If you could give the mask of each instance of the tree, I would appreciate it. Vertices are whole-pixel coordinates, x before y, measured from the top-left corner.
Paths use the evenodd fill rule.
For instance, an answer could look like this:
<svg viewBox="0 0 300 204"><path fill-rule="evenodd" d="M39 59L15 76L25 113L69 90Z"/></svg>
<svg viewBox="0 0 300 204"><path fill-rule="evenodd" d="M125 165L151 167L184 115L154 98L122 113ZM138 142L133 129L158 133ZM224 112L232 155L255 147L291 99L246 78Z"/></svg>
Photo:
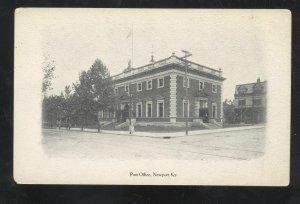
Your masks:
<svg viewBox="0 0 300 204"><path fill-rule="evenodd" d="M91 85L93 97L95 102L94 111L98 112L99 111L111 111L112 107L112 105L111 105L114 100L113 87L113 83L109 72L107 68L102 62L102 61L97 58L94 62L92 66L90 68L87 73L89 77L91 80ZM100 121L98 121L98 131L100 131Z"/></svg>
<svg viewBox="0 0 300 204"><path fill-rule="evenodd" d="M71 87L69 86L65 86L64 93L64 97L67 99L71 97L72 93Z"/></svg>
<svg viewBox="0 0 300 204"><path fill-rule="evenodd" d="M89 76L86 71L82 71L80 74L79 78L79 82L77 82L73 85L75 92L75 97L76 103L75 105L76 109L76 113L79 117L80 122L81 126L81 130L83 131L83 127L86 123L88 118L90 117L93 112L94 104L94 95L92 91L92 85L91 80Z"/></svg>
<svg viewBox="0 0 300 204"><path fill-rule="evenodd" d="M55 68L54 61L55 60L51 60L49 55L44 55L44 62L42 64L42 68L44 76L43 75L42 86L42 93L44 97L46 97L48 93L46 93L50 90L52 90L52 80L55 78L54 73Z"/></svg>
<svg viewBox="0 0 300 204"><path fill-rule="evenodd" d="M69 129L72 121L80 124L82 132L86 123L93 121L96 121L97 113L101 110L110 110L112 106L111 105L113 101L113 83L107 68L98 58L95 61L88 71L82 71L79 75L79 80L73 84L73 93L70 86L65 86L64 92L63 92L58 96L52 95L48 97L46 91L51 90L52 80L54 78L53 71L55 70L54 61L45 60L43 67L44 75L42 91L44 95L43 106L43 118L51 124L53 128L54 122L58 122L60 128L61 122L67 122ZM99 126L98 131L100 131L100 121L98 121Z"/></svg>
<svg viewBox="0 0 300 204"><path fill-rule="evenodd" d="M71 87L69 86L65 86L64 92L63 95L64 100L63 103L63 109L64 119L65 121L68 125L68 129L72 128L71 127L71 121L74 120L75 107L74 103L75 105L74 95L72 93Z"/></svg>
<svg viewBox="0 0 300 204"><path fill-rule="evenodd" d="M104 110L108 109L113 99L113 83L108 70L106 66L98 59L97 58L91 67L88 72L88 74L91 80L92 86L92 91L99 106L100 110Z"/></svg>
<svg viewBox="0 0 300 204"><path fill-rule="evenodd" d="M235 109L235 108L232 102L227 100L227 98L223 103L223 111L224 115L225 123L230 124L234 123L236 122Z"/></svg>
<svg viewBox="0 0 300 204"><path fill-rule="evenodd" d="M53 128L54 125L57 125L57 122L60 122L62 118L62 110L63 98L60 96L52 95L48 97L44 97L42 105L43 107L43 122L45 122L50 123L50 127Z"/></svg>

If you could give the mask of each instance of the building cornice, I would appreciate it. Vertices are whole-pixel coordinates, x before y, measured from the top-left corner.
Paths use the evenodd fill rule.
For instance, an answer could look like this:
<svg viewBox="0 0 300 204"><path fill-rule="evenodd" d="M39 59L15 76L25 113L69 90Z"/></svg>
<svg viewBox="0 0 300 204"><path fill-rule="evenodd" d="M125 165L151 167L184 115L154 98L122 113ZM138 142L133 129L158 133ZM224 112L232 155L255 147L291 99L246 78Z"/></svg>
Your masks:
<svg viewBox="0 0 300 204"><path fill-rule="evenodd" d="M209 78L214 78L221 81L225 80L226 79L222 77L222 71L213 69L187 60L184 60L174 55L174 56L157 61L154 63L145 65L138 68L132 68L128 70L130 71L125 72L112 76L113 81L123 80L125 79L134 77L148 72L154 70L158 70L165 67L169 65L175 66L183 68L186 66L186 62L188 65L188 71L191 72L191 71L195 72L195 71Z"/></svg>
<svg viewBox="0 0 300 204"><path fill-rule="evenodd" d="M176 69L172 69L165 71L150 75L139 78L132 79L130 80L126 80L119 83L116 80L115 85L116 87L123 86L129 84L129 83L132 84L158 78L156 77L161 77L168 76L172 73L176 74L179 76L184 76L184 71L174 70ZM222 82L204 77L197 75L189 73L188 74L187 76L192 79L199 80L206 82L211 83L218 85L222 85Z"/></svg>

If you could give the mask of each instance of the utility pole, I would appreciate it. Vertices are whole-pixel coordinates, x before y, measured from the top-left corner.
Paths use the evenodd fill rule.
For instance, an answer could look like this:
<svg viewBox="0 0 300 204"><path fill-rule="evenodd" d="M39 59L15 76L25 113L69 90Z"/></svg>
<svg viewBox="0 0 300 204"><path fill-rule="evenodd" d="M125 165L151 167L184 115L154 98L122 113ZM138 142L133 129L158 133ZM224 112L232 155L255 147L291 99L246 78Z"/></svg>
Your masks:
<svg viewBox="0 0 300 204"><path fill-rule="evenodd" d="M187 71L187 67L189 66L187 61L186 58L191 56L193 55L189 52L184 50L181 51L185 54L184 57L182 57L180 58L184 60L185 67L184 65L185 69L185 83L184 81L185 85L185 101L182 103L186 103L186 106L182 105L184 106L185 118L185 133L187 137L188 134L188 114L189 116L188 109L188 104L189 106L188 99L188 84Z"/></svg>
<svg viewBox="0 0 300 204"><path fill-rule="evenodd" d="M129 134L133 134L134 130L134 127L132 123L132 96L130 88L131 87L131 83L129 83L128 92L129 90L129 100L130 98L129 103L130 103L129 106ZM131 41L132 39L131 44L131 63L130 72L131 76L133 75L132 71L133 65L133 59L134 59L133 55L134 57L133 48L134 43L133 38L133 25L132 23L131 30Z"/></svg>
<svg viewBox="0 0 300 204"><path fill-rule="evenodd" d="M131 81L129 84L128 90L129 94L129 134L134 134L134 126L132 122L132 94L130 89L131 85ZM132 69L131 71L131 76L132 74Z"/></svg>
<svg viewBox="0 0 300 204"><path fill-rule="evenodd" d="M130 102L129 107L129 134L132 134L132 94L130 93L129 95L130 99L129 104Z"/></svg>

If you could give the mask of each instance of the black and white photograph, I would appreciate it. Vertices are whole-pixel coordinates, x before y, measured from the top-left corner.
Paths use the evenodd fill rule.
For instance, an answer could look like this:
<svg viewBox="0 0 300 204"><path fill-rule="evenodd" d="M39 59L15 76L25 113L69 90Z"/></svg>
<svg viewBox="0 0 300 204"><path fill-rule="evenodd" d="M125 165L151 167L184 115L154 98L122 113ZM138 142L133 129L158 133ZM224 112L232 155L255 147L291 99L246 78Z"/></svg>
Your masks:
<svg viewBox="0 0 300 204"><path fill-rule="evenodd" d="M163 185L227 185L284 186L289 184L290 118L291 28L291 13L287 10L269 10L141 9L72 9L20 8L15 11L15 24L14 141L14 178L17 183L31 184L114 184Z"/></svg>

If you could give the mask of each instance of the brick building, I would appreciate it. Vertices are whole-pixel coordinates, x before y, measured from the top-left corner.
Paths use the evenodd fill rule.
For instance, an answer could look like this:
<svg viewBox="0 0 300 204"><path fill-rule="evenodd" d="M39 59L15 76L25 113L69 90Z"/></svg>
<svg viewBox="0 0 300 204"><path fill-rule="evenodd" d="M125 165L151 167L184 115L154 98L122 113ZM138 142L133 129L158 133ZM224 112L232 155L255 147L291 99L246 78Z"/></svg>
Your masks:
<svg viewBox="0 0 300 204"><path fill-rule="evenodd" d="M136 68L130 68L130 66L121 73L112 77L115 87L114 91L115 95L115 101L113 107L114 112L106 115L107 118L113 117L125 120L130 116L130 109L132 106L132 118L138 122L181 122L185 121L186 111L188 115L189 121L202 118L206 118L211 121L221 122L222 118L222 82L226 79L222 77L222 71L213 69L190 61L188 61L189 66L187 70L188 82L188 99L185 98L184 75L185 77L185 65L184 61L173 53L170 57L155 62L152 57L150 64Z"/></svg>
<svg viewBox="0 0 300 204"><path fill-rule="evenodd" d="M234 98L235 112L236 121L242 123L261 123L265 122L266 114L266 81L260 81L259 77L256 82L252 83L236 85Z"/></svg>

